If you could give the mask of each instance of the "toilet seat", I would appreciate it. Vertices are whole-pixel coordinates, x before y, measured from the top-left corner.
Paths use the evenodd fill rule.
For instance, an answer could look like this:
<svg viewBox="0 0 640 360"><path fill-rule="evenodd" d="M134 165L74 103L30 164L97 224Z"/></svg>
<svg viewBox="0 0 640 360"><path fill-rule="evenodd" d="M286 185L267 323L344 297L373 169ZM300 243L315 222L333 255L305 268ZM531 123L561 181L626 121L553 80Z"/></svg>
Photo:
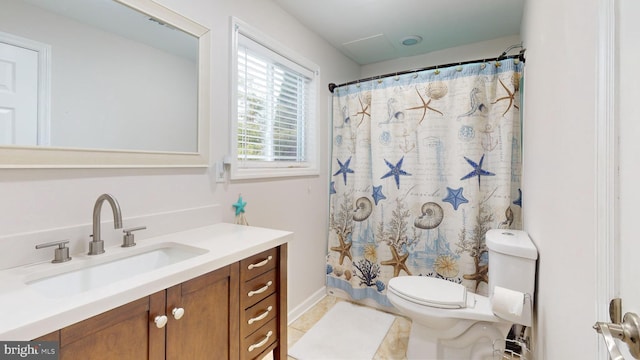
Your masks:
<svg viewBox="0 0 640 360"><path fill-rule="evenodd" d="M388 290L398 296L408 301L418 304L435 308L450 309L461 309L467 307L467 289L463 285L442 279L424 276L404 276L392 278L388 284Z"/></svg>

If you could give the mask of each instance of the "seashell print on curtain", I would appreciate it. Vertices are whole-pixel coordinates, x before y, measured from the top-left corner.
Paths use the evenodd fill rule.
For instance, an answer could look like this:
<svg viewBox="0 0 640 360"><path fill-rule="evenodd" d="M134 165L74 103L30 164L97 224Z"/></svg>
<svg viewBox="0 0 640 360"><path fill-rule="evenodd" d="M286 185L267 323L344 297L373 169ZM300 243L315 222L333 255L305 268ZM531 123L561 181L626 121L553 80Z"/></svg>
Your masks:
<svg viewBox="0 0 640 360"><path fill-rule="evenodd" d="M330 212L327 266L327 287L344 292L353 299L372 299L382 306L391 306L386 297L386 286L391 277L411 275L432 276L463 284L471 292L487 295L488 256L484 235L491 228L521 229L521 144L520 91L523 63L506 59L499 62L476 63L435 70L430 70L339 87L334 90L330 196Z"/></svg>

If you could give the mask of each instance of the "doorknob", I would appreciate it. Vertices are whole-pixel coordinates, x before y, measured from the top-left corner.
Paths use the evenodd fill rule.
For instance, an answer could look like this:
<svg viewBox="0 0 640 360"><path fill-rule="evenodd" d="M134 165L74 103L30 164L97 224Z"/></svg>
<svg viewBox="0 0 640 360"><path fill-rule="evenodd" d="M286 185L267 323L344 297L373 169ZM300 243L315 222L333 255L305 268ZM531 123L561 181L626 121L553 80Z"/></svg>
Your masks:
<svg viewBox="0 0 640 360"><path fill-rule="evenodd" d="M593 327L597 332L602 334L606 345L612 360L625 360L620 352L614 338L620 339L625 342L629 348L631 355L636 359L640 359L640 316L634 313L628 312L621 318L621 299L618 298L611 300L609 308L611 323L596 322Z"/></svg>

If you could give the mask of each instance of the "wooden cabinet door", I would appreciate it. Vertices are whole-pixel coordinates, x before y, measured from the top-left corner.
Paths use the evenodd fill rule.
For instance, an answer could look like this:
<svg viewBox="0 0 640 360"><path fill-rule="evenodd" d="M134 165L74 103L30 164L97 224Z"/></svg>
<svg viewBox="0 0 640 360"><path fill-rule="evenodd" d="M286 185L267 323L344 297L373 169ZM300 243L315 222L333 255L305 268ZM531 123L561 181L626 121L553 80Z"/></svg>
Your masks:
<svg viewBox="0 0 640 360"><path fill-rule="evenodd" d="M159 311L162 315L164 309L165 292L163 291L135 301L80 322L64 328L60 330L60 360L89 359L96 360L129 359L127 360L148 359L159 360L164 358L164 348L160 349L164 344L164 329L158 329L153 322L149 320L159 313L154 307L160 307Z"/></svg>
<svg viewBox="0 0 640 360"><path fill-rule="evenodd" d="M166 360L195 359L239 359L239 333L238 264L236 263L167 289L167 302L166 313L169 319L166 329ZM173 316L174 309L184 309L184 314L179 320Z"/></svg>

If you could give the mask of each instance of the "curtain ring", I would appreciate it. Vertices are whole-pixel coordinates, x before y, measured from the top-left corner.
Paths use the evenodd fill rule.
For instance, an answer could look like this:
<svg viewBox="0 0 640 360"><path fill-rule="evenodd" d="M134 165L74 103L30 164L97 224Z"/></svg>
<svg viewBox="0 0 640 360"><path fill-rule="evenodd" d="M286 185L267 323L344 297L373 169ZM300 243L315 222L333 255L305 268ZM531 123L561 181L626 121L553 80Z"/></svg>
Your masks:
<svg viewBox="0 0 640 360"><path fill-rule="evenodd" d="M436 75L440 74L440 70L438 68L437 66L434 72L435 76Z"/></svg>

